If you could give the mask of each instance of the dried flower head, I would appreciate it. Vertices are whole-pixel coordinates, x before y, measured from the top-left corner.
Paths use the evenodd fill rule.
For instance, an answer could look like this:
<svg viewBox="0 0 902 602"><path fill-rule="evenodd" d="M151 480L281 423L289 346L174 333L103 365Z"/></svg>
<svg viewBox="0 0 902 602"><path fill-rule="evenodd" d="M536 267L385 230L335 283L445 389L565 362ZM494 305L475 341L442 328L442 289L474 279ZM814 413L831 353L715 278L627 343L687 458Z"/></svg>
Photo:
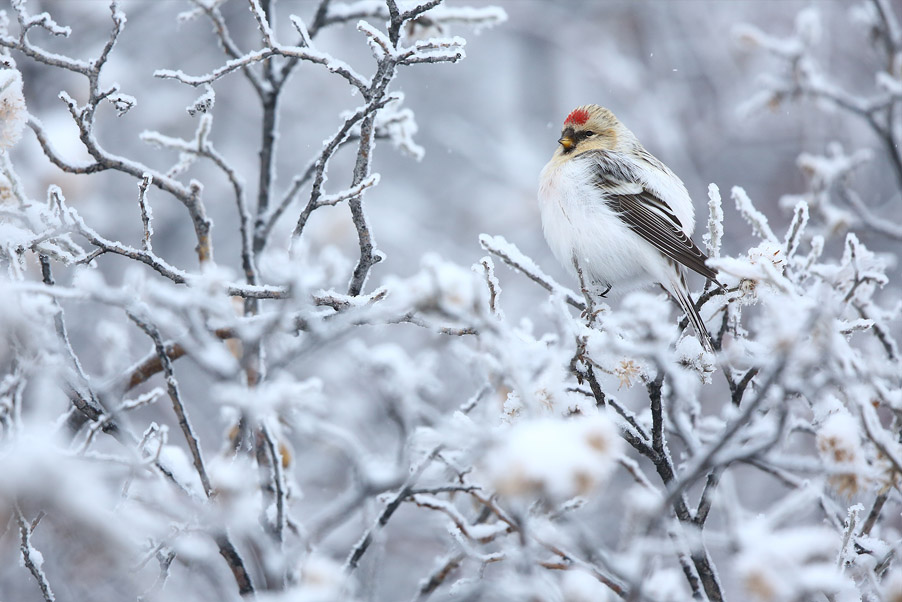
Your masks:
<svg viewBox="0 0 902 602"><path fill-rule="evenodd" d="M6 150L11 148L19 141L27 119L27 113L24 99L21 74L18 70L12 69L0 70L0 150Z"/></svg>
<svg viewBox="0 0 902 602"><path fill-rule="evenodd" d="M846 412L836 412L829 415L823 422L818 430L816 441L823 462L832 473L829 479L830 484L839 492L848 495L853 495L867 485L869 480L866 461L861 447L858 425L854 417Z"/></svg>
<svg viewBox="0 0 902 602"><path fill-rule="evenodd" d="M486 457L486 468L490 479L499 493L515 496L539 496L558 501L589 493L605 481L615 464L622 442L613 423L602 413L591 416L575 416L569 419L546 418L519 422L503 432L498 442Z"/></svg>
<svg viewBox="0 0 902 602"><path fill-rule="evenodd" d="M633 385L633 380L641 375L642 371L633 359L623 359L615 369L614 372L619 381L618 390L624 386L629 388Z"/></svg>

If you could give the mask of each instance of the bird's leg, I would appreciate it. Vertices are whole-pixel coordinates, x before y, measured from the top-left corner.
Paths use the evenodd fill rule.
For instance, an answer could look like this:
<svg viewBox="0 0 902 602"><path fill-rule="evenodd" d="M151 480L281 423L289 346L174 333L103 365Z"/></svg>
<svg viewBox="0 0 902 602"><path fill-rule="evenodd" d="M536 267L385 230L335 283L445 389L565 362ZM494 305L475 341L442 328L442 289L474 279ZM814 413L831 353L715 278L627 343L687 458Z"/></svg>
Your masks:
<svg viewBox="0 0 902 602"><path fill-rule="evenodd" d="M594 300L585 280L583 272L574 252L571 259L579 281L581 291L585 300L585 307L581 313L581 318L586 320L591 327L597 316L598 312L595 308Z"/></svg>
<svg viewBox="0 0 902 602"><path fill-rule="evenodd" d="M577 274L580 285L580 289L585 299L585 307L581 313L581 318L586 320L591 327L604 308L600 308L596 309L594 296L586 282L583 271L578 262L575 253L572 257L572 262ZM605 299L607 294L613 286L608 283L606 289L597 295Z"/></svg>

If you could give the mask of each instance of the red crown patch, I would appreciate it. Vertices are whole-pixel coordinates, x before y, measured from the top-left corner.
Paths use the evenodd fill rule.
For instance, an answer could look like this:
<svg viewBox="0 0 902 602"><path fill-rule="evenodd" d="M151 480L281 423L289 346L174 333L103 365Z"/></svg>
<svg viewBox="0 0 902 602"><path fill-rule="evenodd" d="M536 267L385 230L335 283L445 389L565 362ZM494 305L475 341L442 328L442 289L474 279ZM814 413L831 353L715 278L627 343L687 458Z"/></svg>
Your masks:
<svg viewBox="0 0 902 602"><path fill-rule="evenodd" d="M570 113L565 121L565 125L567 124L584 125L589 118L589 113L587 109L583 108L579 108L574 110Z"/></svg>

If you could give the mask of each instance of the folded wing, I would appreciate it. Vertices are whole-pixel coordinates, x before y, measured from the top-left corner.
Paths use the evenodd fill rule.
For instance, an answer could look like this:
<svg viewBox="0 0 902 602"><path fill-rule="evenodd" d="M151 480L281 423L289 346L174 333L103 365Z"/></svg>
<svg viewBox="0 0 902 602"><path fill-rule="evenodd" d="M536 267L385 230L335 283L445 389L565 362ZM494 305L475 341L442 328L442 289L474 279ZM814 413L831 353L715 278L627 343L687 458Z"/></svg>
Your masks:
<svg viewBox="0 0 902 602"><path fill-rule="evenodd" d="M670 208L665 202L641 184L635 174L625 167L621 161L610 160L603 152L596 152L596 162L595 183L604 193L606 202L630 228L670 259L700 274L720 286L716 279L717 273L705 264L707 257L683 230L679 221Z"/></svg>

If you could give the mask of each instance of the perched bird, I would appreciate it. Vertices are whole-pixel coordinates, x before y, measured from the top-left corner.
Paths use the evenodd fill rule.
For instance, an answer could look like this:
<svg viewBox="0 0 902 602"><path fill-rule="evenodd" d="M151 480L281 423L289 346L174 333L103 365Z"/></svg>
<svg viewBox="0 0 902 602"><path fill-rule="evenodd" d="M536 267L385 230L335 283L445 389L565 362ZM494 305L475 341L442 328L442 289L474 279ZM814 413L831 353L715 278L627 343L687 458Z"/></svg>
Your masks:
<svg viewBox="0 0 902 602"><path fill-rule="evenodd" d="M693 204L683 183L673 172L644 148L632 133L609 110L597 105L585 105L572 110L564 123L558 148L540 175L539 198L544 235L555 257L568 269L581 272L590 284L618 294L652 283L659 283L676 299L687 316L704 348L713 352L711 338L689 295L685 268L689 268L717 284L716 272L705 264L707 257L690 238L695 224Z"/></svg>

